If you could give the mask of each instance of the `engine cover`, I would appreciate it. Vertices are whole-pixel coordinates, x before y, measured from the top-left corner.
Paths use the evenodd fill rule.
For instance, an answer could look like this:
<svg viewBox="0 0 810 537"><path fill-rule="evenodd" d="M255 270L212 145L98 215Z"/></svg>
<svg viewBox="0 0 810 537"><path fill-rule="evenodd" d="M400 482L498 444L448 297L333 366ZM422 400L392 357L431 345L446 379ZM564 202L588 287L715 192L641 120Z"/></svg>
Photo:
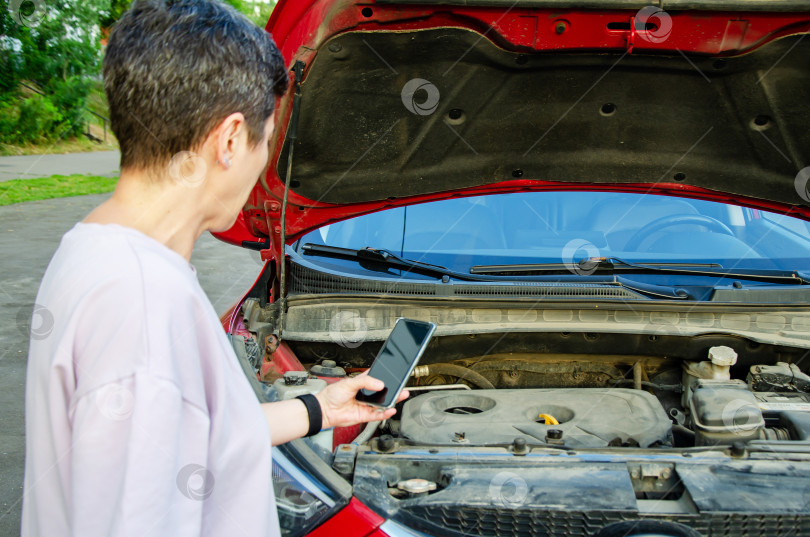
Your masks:
<svg viewBox="0 0 810 537"><path fill-rule="evenodd" d="M620 388L556 388L552 389L519 389L460 391L438 391L413 397L405 403L401 424L401 434L412 441L428 444L446 444L487 445L511 443L515 438L521 436L532 442L546 442L546 432L551 429L562 430L564 445L574 447L602 447L610 445L628 445L646 447L656 443L671 445L671 422L657 398L644 391ZM540 414L551 416L558 421L559 425L546 425Z"/></svg>

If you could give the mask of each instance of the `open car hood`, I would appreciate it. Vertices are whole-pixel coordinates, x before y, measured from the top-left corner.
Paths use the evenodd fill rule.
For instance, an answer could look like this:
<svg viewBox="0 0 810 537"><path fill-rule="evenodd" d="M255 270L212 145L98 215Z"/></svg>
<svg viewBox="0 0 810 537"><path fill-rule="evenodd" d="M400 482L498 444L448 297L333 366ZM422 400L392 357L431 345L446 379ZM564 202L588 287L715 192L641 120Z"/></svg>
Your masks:
<svg viewBox="0 0 810 537"><path fill-rule="evenodd" d="M292 69L297 64L300 82L278 104L270 161L233 228L217 237L235 244L280 252L282 202L291 143L293 148L286 213L286 243L325 223L389 207L442 198L518 190L577 189L659 193L727 201L810 218L810 38L810 4L787 1L687 1L664 3L663 9L639 3L591 0L578 9L559 1L359 2L351 0L280 0L267 26ZM298 86L299 112L293 114L293 93Z"/></svg>

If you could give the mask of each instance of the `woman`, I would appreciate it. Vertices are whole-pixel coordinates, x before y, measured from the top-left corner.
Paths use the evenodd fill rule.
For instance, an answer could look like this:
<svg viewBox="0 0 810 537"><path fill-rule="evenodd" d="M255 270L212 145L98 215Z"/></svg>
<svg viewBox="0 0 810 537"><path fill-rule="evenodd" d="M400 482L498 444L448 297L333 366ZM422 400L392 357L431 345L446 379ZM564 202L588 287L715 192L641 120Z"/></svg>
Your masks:
<svg viewBox="0 0 810 537"><path fill-rule="evenodd" d="M382 413L354 401L358 389L381 390L382 381L363 375L331 385L312 399L258 404L189 262L195 240L204 232L229 229L267 162L275 99L287 91L288 77L281 56L269 36L231 8L212 0L140 0L124 15L111 33L104 63L105 86L113 129L121 147L121 175L113 195L64 236L43 278L36 303L50 310L55 324L48 338L31 340L26 393L26 463L22 535L112 536L117 535L279 535L271 475L271 447L319 430L392 417L393 408Z"/></svg>

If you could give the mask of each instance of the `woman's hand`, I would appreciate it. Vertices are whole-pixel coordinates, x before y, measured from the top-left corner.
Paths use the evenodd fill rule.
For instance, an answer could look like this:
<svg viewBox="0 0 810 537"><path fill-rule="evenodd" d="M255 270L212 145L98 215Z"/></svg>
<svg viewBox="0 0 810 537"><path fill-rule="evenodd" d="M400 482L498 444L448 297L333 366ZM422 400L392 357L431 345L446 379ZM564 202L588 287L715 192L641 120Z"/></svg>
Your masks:
<svg viewBox="0 0 810 537"><path fill-rule="evenodd" d="M381 380L368 376L368 370L359 375L331 384L315 395L321 405L323 420L322 429L346 426L373 421L378 421L390 418L396 413L396 408L385 409L385 410L362 403L355 399L358 390L365 389L378 392L384 388L384 384ZM409 392L403 389L398 398L399 402L409 397Z"/></svg>

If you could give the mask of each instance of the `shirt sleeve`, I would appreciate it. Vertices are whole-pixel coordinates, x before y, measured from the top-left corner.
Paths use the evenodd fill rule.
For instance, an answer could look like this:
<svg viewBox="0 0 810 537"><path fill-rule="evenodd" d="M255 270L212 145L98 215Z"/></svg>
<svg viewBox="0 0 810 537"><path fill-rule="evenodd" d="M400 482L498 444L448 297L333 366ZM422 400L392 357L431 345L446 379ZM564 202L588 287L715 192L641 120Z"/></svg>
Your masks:
<svg viewBox="0 0 810 537"><path fill-rule="evenodd" d="M135 375L105 384L82 396L72 407L73 443L70 468L72 476L72 535L87 537L146 535L200 536L204 502L213 483L204 465L207 457L209 423L207 415L200 409L184 400L180 391L171 381L144 374Z"/></svg>

